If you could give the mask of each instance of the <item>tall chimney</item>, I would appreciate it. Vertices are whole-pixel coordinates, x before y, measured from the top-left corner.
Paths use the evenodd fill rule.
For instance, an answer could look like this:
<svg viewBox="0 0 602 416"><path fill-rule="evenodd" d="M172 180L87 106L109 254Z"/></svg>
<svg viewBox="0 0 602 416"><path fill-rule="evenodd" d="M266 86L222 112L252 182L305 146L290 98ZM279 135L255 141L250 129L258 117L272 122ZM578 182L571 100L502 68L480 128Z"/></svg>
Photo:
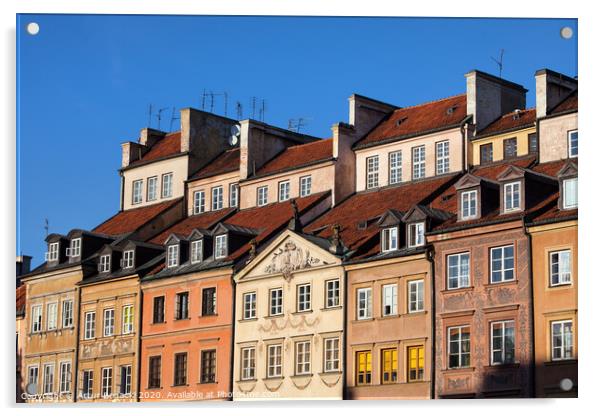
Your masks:
<svg viewBox="0 0 602 416"><path fill-rule="evenodd" d="M535 72L536 92L536 114L537 118L544 117L548 115L550 111L570 94L578 88L578 81L574 78L559 73L548 69L541 69Z"/></svg>

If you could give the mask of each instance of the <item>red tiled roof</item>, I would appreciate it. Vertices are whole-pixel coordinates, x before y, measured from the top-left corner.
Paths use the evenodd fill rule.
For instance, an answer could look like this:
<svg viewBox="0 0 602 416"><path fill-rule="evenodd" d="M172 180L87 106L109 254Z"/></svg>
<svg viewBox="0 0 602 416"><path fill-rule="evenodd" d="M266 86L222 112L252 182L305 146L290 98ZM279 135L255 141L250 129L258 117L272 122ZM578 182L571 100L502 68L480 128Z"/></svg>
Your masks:
<svg viewBox="0 0 602 416"><path fill-rule="evenodd" d="M26 285L22 285L16 288L16 312L17 314L21 314L25 313L26 293Z"/></svg>
<svg viewBox="0 0 602 416"><path fill-rule="evenodd" d="M147 206L123 211L119 212L104 222L94 228L92 232L111 235L119 235L133 232L151 220L176 204L182 200L181 197L176 199Z"/></svg>
<svg viewBox="0 0 602 416"><path fill-rule="evenodd" d="M345 246L351 250L360 250L353 256L372 254L379 249L379 242L372 241L379 232L379 228L376 224L377 220L390 208L402 212L406 212L416 204L423 203L442 187L457 180L458 175L448 175L444 177L439 177L417 182L409 182L399 186L354 194L315 221L305 227L305 232L324 238L330 238L332 234L332 226L336 224L340 226L340 235ZM366 227L360 229L360 222L366 222Z"/></svg>
<svg viewBox="0 0 602 416"><path fill-rule="evenodd" d="M575 90L566 98L550 111L550 114L557 114L574 110L578 110L578 90Z"/></svg>
<svg viewBox="0 0 602 416"><path fill-rule="evenodd" d="M532 209L533 214L529 221L529 222L534 223L545 222L549 221L560 220L571 217L575 217L578 213L578 209L570 210L561 210L559 207L559 189L544 201L540 204ZM550 162L539 164L532 168L532 170L550 176L557 177L560 171L568 161L566 160L559 160ZM576 165L577 165L579 160L576 158L570 161Z"/></svg>
<svg viewBox="0 0 602 416"><path fill-rule="evenodd" d="M240 166L240 148L226 150L209 163L194 174L191 179L199 179L218 175L239 170Z"/></svg>
<svg viewBox="0 0 602 416"><path fill-rule="evenodd" d="M176 132L174 133L170 133L161 139L158 140L142 158L131 163L129 166L133 166L146 163L155 160L180 153L181 153L181 132Z"/></svg>
<svg viewBox="0 0 602 416"><path fill-rule="evenodd" d="M534 108L524 110L514 111L504 115L499 118L480 131L478 133L477 137L482 136L489 135L506 131L533 126L535 126L536 112Z"/></svg>
<svg viewBox="0 0 602 416"><path fill-rule="evenodd" d="M195 228L204 229L209 229L235 211L235 208L226 208L221 210L207 212L197 215L188 216L179 222L170 227L151 239L149 242L156 244L163 245L171 233L188 236Z"/></svg>
<svg viewBox="0 0 602 416"><path fill-rule="evenodd" d="M260 168L255 175L263 175L275 173L300 167L310 164L329 159L333 157L332 138L328 138L305 144L292 146L287 148Z"/></svg>
<svg viewBox="0 0 602 416"><path fill-rule="evenodd" d="M357 147L365 147L376 144L382 141L399 137L408 137L422 133L454 126L459 124L467 115L466 100L466 94L462 94L410 107L397 109L356 144ZM454 110L450 112L448 110L453 108Z"/></svg>

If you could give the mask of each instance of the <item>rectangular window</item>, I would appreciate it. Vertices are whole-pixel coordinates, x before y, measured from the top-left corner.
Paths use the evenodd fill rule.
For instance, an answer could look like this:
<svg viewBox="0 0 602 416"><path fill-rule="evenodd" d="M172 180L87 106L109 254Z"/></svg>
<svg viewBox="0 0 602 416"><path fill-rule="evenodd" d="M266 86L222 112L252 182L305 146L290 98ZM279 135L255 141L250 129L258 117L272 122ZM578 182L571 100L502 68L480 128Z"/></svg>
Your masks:
<svg viewBox="0 0 602 416"><path fill-rule="evenodd" d="M123 257L122 268L126 269L128 268L132 268L134 265L134 250L128 250L123 253Z"/></svg>
<svg viewBox="0 0 602 416"><path fill-rule="evenodd" d="M538 144L537 133L532 133L528 134L528 148L529 154L534 154L538 152Z"/></svg>
<svg viewBox="0 0 602 416"><path fill-rule="evenodd" d="M28 376L27 380L28 384L30 384L36 387L37 392L39 373L39 367L37 366L29 366L28 369Z"/></svg>
<svg viewBox="0 0 602 416"><path fill-rule="evenodd" d="M148 389L158 388L162 387L161 386L161 356L150 356L149 358L149 362Z"/></svg>
<svg viewBox="0 0 602 416"><path fill-rule="evenodd" d="M115 316L114 309L105 309L103 313L103 327L104 331L103 334L105 337L112 336L114 333L114 322Z"/></svg>
<svg viewBox="0 0 602 416"><path fill-rule="evenodd" d="M520 200L521 192L520 188L522 184L519 182L514 182L512 183L504 184L504 211L507 212L518 210L520 209L521 204Z"/></svg>
<svg viewBox="0 0 602 416"><path fill-rule="evenodd" d="M205 212L205 192L203 191L196 191L193 195L193 214L196 215Z"/></svg>
<svg viewBox="0 0 602 416"><path fill-rule="evenodd" d="M311 310L311 284L303 284L301 285L297 285L297 312L307 311Z"/></svg>
<svg viewBox="0 0 602 416"><path fill-rule="evenodd" d="M450 289L469 287L470 283L470 253L459 253L461 254L447 255L447 288Z"/></svg>
<svg viewBox="0 0 602 416"><path fill-rule="evenodd" d="M555 321L551 323L552 360L558 360L573 359L573 337L572 320L566 320L564 321Z"/></svg>
<svg viewBox="0 0 602 416"><path fill-rule="evenodd" d="M255 378L255 348L253 347L242 348L241 353L242 358L241 361L241 380L251 380Z"/></svg>
<svg viewBox="0 0 602 416"><path fill-rule="evenodd" d="M191 263L195 264L201 262L203 259L203 241L201 240L191 241Z"/></svg>
<svg viewBox="0 0 602 416"><path fill-rule="evenodd" d="M54 302L55 303L51 303L47 304L47 330L53 330L57 328L58 303Z"/></svg>
<svg viewBox="0 0 602 416"><path fill-rule="evenodd" d="M515 138L511 138L503 140L504 155L504 159L506 159L513 158L517 156L517 139Z"/></svg>
<svg viewBox="0 0 602 416"><path fill-rule="evenodd" d="M70 241L70 246L68 256L72 258L75 258L80 257L81 253L81 238L75 238Z"/></svg>
<svg viewBox="0 0 602 416"><path fill-rule="evenodd" d="M339 289L340 283L338 279L334 280L330 280L326 282L326 308L336 307L340 305Z"/></svg>
<svg viewBox="0 0 602 416"><path fill-rule="evenodd" d="M133 183L132 200L132 204L138 204L142 202L142 193L143 181L141 180L134 180Z"/></svg>
<svg viewBox="0 0 602 416"><path fill-rule="evenodd" d="M310 176L305 176L300 178L300 196L303 197L310 195L311 193L312 177Z"/></svg>
<svg viewBox="0 0 602 416"><path fill-rule="evenodd" d="M310 374L311 367L310 366L310 351L311 345L310 341L301 341L295 343L296 359L295 368L296 366L295 374L297 375Z"/></svg>
<svg viewBox="0 0 602 416"><path fill-rule="evenodd" d="M421 346L408 347L408 381L416 381L423 380L424 376L424 348L425 347Z"/></svg>
<svg viewBox="0 0 602 416"><path fill-rule="evenodd" d="M492 143L488 143L486 144L480 145L480 163L483 164L489 163L493 161L493 145Z"/></svg>
<svg viewBox="0 0 602 416"><path fill-rule="evenodd" d="M120 367L120 395L131 395L132 370L132 365L125 365Z"/></svg>
<svg viewBox="0 0 602 416"><path fill-rule="evenodd" d="M122 311L122 334L129 334L133 332L134 328L134 305L124 305Z"/></svg>
<svg viewBox="0 0 602 416"><path fill-rule="evenodd" d="M54 261L58 260L59 248L59 243L57 242L55 243L51 243L50 242L48 251L45 256L47 261Z"/></svg>
<svg viewBox="0 0 602 416"><path fill-rule="evenodd" d="M578 207L578 178L572 178L563 180L563 193L562 197L563 203L563 209L572 209Z"/></svg>
<svg viewBox="0 0 602 416"><path fill-rule="evenodd" d="M178 266L179 262L179 244L173 244L168 246L168 252L167 267L169 268Z"/></svg>
<svg viewBox="0 0 602 416"><path fill-rule="evenodd" d="M61 362L60 365L60 380L59 393L63 394L67 394L71 393L71 382L72 378L71 371L71 362Z"/></svg>
<svg viewBox="0 0 602 416"><path fill-rule="evenodd" d="M367 385L371 384L372 357L371 351L358 351L356 354L356 385Z"/></svg>
<svg viewBox="0 0 602 416"><path fill-rule="evenodd" d="M95 338L95 312L91 311L93 312L86 312L84 321L85 323L84 339L91 339Z"/></svg>
<svg viewBox="0 0 602 416"><path fill-rule="evenodd" d="M424 311L424 280L414 280L408 282L408 312L410 313Z"/></svg>
<svg viewBox="0 0 602 416"><path fill-rule="evenodd" d="M436 143L436 171L437 175L442 174L449 172L449 141L443 141Z"/></svg>
<svg viewBox="0 0 602 416"><path fill-rule="evenodd" d="M339 338L329 338L324 340L324 372L334 372L340 370L340 343Z"/></svg>
<svg viewBox="0 0 602 416"><path fill-rule="evenodd" d="M215 286L210 288L204 288L202 291L202 315L207 316L216 315L216 290Z"/></svg>
<svg viewBox="0 0 602 416"><path fill-rule="evenodd" d="M259 206L263 206L267 204L268 202L268 187L266 186L262 186L257 188L257 205Z"/></svg>
<svg viewBox="0 0 602 416"><path fill-rule="evenodd" d="M71 300L64 300L62 304L62 318L63 322L62 323L63 328L69 328L73 326L73 301Z"/></svg>
<svg viewBox="0 0 602 416"><path fill-rule="evenodd" d="M382 285L382 308L383 306L382 315L385 316L397 315L397 284Z"/></svg>
<svg viewBox="0 0 602 416"><path fill-rule="evenodd" d="M187 292L176 293L175 318L176 320L187 319L189 310L188 306L189 298L189 293Z"/></svg>
<svg viewBox="0 0 602 416"><path fill-rule="evenodd" d="M382 230L381 235L381 246L382 252L386 252L393 251L398 249L398 227L391 227Z"/></svg>
<svg viewBox="0 0 602 416"><path fill-rule="evenodd" d="M555 286L569 284L571 283L572 266L571 251L569 250L558 251L550 252L550 263L549 267L550 271L550 285Z"/></svg>
<svg viewBox="0 0 602 416"><path fill-rule="evenodd" d="M413 168L412 173L412 179L420 179L425 177L425 166L426 168L425 159L425 145L412 148L412 164Z"/></svg>
<svg viewBox="0 0 602 416"><path fill-rule="evenodd" d="M508 320L509 321L491 322L491 343L490 347L491 353L491 365L509 364L514 363L515 351L515 329L514 321Z"/></svg>
<svg viewBox="0 0 602 416"><path fill-rule="evenodd" d="M243 296L243 319L252 319L256 318L256 295L255 291L250 293L245 293Z"/></svg>
<svg viewBox="0 0 602 416"><path fill-rule="evenodd" d="M275 345L268 345L267 370L267 377L269 378L282 376L282 345L279 344Z"/></svg>
<svg viewBox="0 0 602 416"><path fill-rule="evenodd" d="M54 368L55 370L54 364L45 364L44 367L43 390L44 395L52 394L54 391Z"/></svg>
<svg viewBox="0 0 602 416"><path fill-rule="evenodd" d="M227 256L227 234L224 234L216 236L215 241L215 257L216 259L223 258Z"/></svg>
<svg viewBox="0 0 602 416"><path fill-rule="evenodd" d="M174 386L181 386L186 385L187 381L187 353L176 353L174 356L174 383L173 381Z"/></svg>
<svg viewBox="0 0 602 416"><path fill-rule="evenodd" d="M224 187L220 186L219 187L215 187L211 189L212 195L212 210L219 210L223 208L223 188Z"/></svg>
<svg viewBox="0 0 602 416"><path fill-rule="evenodd" d="M514 248L513 244L508 246L491 248L490 253L490 283L496 283L514 280Z"/></svg>
<svg viewBox="0 0 602 416"><path fill-rule="evenodd" d="M270 314L271 316L275 315L279 315L283 313L283 292L282 288L277 288L275 289L271 289L269 293L270 293Z"/></svg>
<svg viewBox="0 0 602 416"><path fill-rule="evenodd" d="M101 273L109 272L110 270L110 262L111 256L109 255L102 255L99 262L98 271Z"/></svg>
<svg viewBox="0 0 602 416"><path fill-rule="evenodd" d="M157 176L152 176L154 177L149 177L147 180L147 201L153 201L157 199Z"/></svg>
<svg viewBox="0 0 602 416"><path fill-rule="evenodd" d="M169 173L167 174L163 174L162 177L162 198L170 198L172 195L173 189L172 191L173 185L173 173Z"/></svg>
<svg viewBox="0 0 602 416"><path fill-rule="evenodd" d="M239 185L236 183L234 183L229 185L229 207L237 207L239 204Z"/></svg>
<svg viewBox="0 0 602 416"><path fill-rule="evenodd" d="M287 201L290 197L290 182L288 181L282 181L284 182L279 182L278 186L279 190L279 202Z"/></svg>
<svg viewBox="0 0 602 416"><path fill-rule="evenodd" d="M216 379L216 350L207 350L201 352L201 383L214 383Z"/></svg>
<svg viewBox="0 0 602 416"><path fill-rule="evenodd" d="M379 156L371 156L366 159L366 184L367 189L377 188L379 184Z"/></svg>
<svg viewBox="0 0 602 416"><path fill-rule="evenodd" d="M32 309L31 331L33 333L35 333L40 332L42 327L42 306L40 305L35 305L31 307L33 308Z"/></svg>
<svg viewBox="0 0 602 416"><path fill-rule="evenodd" d="M82 379L83 383L82 388L82 397L85 398L91 398L93 393L93 370L83 370L82 373Z"/></svg>
<svg viewBox="0 0 602 416"><path fill-rule="evenodd" d="M368 319L372 318L372 288L361 288L357 290L357 319Z"/></svg>
<svg viewBox="0 0 602 416"><path fill-rule="evenodd" d="M465 219L475 218L477 215L477 193L476 189L471 191L461 192L461 215L462 219L467 220Z"/></svg>
<svg viewBox="0 0 602 416"><path fill-rule="evenodd" d="M165 316L164 312L165 306L165 297L163 296L158 296L153 298L153 323L157 324L158 323L164 323L165 321Z"/></svg>
<svg viewBox="0 0 602 416"><path fill-rule="evenodd" d="M104 398L110 397L112 394L113 370L111 367L102 368L102 385L101 383L102 388L101 393Z"/></svg>
<svg viewBox="0 0 602 416"><path fill-rule="evenodd" d="M448 364L449 368L458 368L470 366L470 328L467 326L448 327Z"/></svg>
<svg viewBox="0 0 602 416"><path fill-rule="evenodd" d="M389 184L396 184L402 182L402 151L395 151L390 153L389 154Z"/></svg>
<svg viewBox="0 0 602 416"><path fill-rule="evenodd" d="M388 384L397 382L398 366L398 353L397 349L393 348L394 349L383 349L381 352L381 380L382 384Z"/></svg>
<svg viewBox="0 0 602 416"><path fill-rule="evenodd" d="M408 224L408 247L414 247L423 246L425 243L424 232L425 232L424 228L425 224L423 222Z"/></svg>
<svg viewBox="0 0 602 416"><path fill-rule="evenodd" d="M568 149L569 149L568 153L569 157L578 157L578 132L579 131L575 130L574 131L570 131L568 134Z"/></svg>

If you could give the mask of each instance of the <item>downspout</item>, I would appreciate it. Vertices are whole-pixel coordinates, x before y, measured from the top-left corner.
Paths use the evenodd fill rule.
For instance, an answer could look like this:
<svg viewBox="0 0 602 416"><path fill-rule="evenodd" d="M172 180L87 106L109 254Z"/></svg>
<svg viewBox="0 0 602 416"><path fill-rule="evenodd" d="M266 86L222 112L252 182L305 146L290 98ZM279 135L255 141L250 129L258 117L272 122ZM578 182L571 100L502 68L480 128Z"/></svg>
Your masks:
<svg viewBox="0 0 602 416"><path fill-rule="evenodd" d="M236 318L236 282L234 279L234 265L232 268L232 274L230 278L232 285L232 320L231 337L231 341L230 345L231 351L229 355L230 357L230 372L228 385L229 387L228 391L230 392L228 399L229 401L233 401L234 397L234 388L233 390L234 382L234 357L236 352L235 349L235 331L237 319Z"/></svg>
<svg viewBox="0 0 602 416"><path fill-rule="evenodd" d="M466 151L467 145L466 141L467 136L466 131L466 124L467 123L463 124L461 128L462 140L462 168L463 172L467 172L467 149Z"/></svg>
<svg viewBox="0 0 602 416"><path fill-rule="evenodd" d="M532 237L527 228L525 221L523 220L523 231L527 237L528 243L527 251L529 260L528 264L529 286L530 310L531 336L530 338L531 342L531 364L529 368L531 379L530 387L531 391L529 397L535 397L535 388L536 384L535 379L535 329L534 293L533 272L532 265L533 261L532 254Z"/></svg>
<svg viewBox="0 0 602 416"><path fill-rule="evenodd" d="M540 129L540 120L538 117L536 120L536 133L535 131L537 143L536 161L537 165L540 161L540 153L541 149L540 138L540 133L539 135Z"/></svg>
<svg viewBox="0 0 602 416"><path fill-rule="evenodd" d="M121 171L120 169L119 174L121 178L120 183L120 211L123 211L124 207L124 177L122 169Z"/></svg>
<svg viewBox="0 0 602 416"><path fill-rule="evenodd" d="M77 304L78 308L77 313L76 340L76 346L74 360L74 378L73 401L77 403L79 387L78 383L79 377L79 351L80 329L81 307L81 288L78 284L76 289L77 293ZM75 307L75 300L74 302L74 309Z"/></svg>
<svg viewBox="0 0 602 416"><path fill-rule="evenodd" d="M137 375L136 390L136 402L140 401L141 383L141 365L142 359L141 342L142 332L143 310L143 293L141 287L140 277L138 277L138 286L139 306L138 315L139 319L138 325L137 348L136 346L137 354L137 366L136 371Z"/></svg>
<svg viewBox="0 0 602 416"><path fill-rule="evenodd" d="M426 257L430 264L431 284L431 340L430 338L431 346L431 371L430 398L435 399L436 373L435 368L436 346L435 340L436 310L436 302L435 279L435 271L434 250L431 246L426 253Z"/></svg>
<svg viewBox="0 0 602 416"><path fill-rule="evenodd" d="M349 329L349 322L347 318L348 314L348 310L347 301L348 297L347 278L348 273L343 267L343 285L340 285L344 288L343 299L343 319L344 325L342 337L343 338L342 347L342 352L341 356L342 360L342 376L343 384L342 382L343 396L344 400L348 399L347 396L347 378L346 380L347 372L347 333Z"/></svg>

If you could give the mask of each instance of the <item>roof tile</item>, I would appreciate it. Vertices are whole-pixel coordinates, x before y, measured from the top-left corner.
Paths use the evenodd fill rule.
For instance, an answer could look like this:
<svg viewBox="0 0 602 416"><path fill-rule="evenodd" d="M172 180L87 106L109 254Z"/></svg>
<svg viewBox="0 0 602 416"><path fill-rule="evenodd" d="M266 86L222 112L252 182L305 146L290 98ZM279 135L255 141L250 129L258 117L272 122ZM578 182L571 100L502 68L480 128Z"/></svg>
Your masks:
<svg viewBox="0 0 602 416"><path fill-rule="evenodd" d="M534 108L529 109L514 111L501 116L479 132L477 137L488 135L521 128L534 127L536 118L536 112Z"/></svg>
<svg viewBox="0 0 602 416"><path fill-rule="evenodd" d="M226 150L194 174L191 179L200 179L240 170L240 148L233 149Z"/></svg>
<svg viewBox="0 0 602 416"><path fill-rule="evenodd" d="M332 138L319 140L314 142L288 147L260 168L255 175L266 175L297 168L329 159L333 157Z"/></svg>
<svg viewBox="0 0 602 416"><path fill-rule="evenodd" d="M151 147L149 151L144 154L141 159L132 162L129 166L134 166L144 164L152 161L181 153L181 132L176 132L174 133L170 133L161 139L160 139Z"/></svg>

